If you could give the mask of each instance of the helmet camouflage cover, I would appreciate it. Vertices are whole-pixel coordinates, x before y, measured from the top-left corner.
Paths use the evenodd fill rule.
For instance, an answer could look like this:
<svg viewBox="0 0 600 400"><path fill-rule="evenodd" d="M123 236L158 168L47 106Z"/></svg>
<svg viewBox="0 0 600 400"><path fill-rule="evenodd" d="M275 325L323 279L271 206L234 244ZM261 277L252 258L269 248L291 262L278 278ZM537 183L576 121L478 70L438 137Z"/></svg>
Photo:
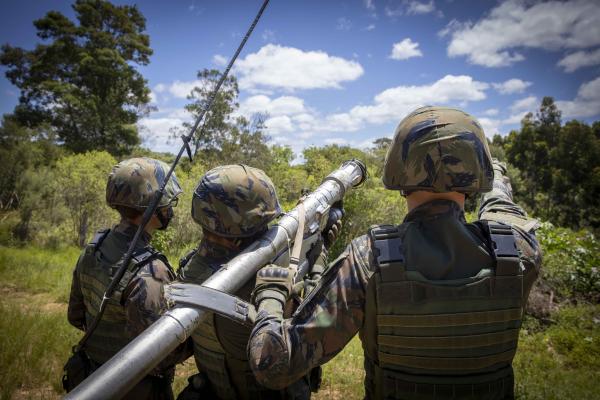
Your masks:
<svg viewBox="0 0 600 400"><path fill-rule="evenodd" d="M168 165L162 161L145 157L143 158L133 158L122 161L115 166L109 176L106 191L106 201L111 207L124 206L140 210L142 210L149 206L154 192L159 189L169 169ZM182 192L181 188L174 173L173 173L165 189L165 193L161 199L158 207L165 207Z"/></svg>
<svg viewBox="0 0 600 400"><path fill-rule="evenodd" d="M393 140L386 157L383 175L383 184L389 189L409 192L419 190L438 192L449 192L453 191L465 193L486 192L492 190L493 174L491 156L483 129L474 117L458 109L442 107L426 106L414 111L401 121L395 132Z"/></svg>
<svg viewBox="0 0 600 400"><path fill-rule="evenodd" d="M273 183L270 179L262 170L240 164L221 166L210 170L202 177L193 195L191 212L193 219L205 229L221 236L230 237L250 237L266 228L267 224L281 214L281 209Z"/></svg>

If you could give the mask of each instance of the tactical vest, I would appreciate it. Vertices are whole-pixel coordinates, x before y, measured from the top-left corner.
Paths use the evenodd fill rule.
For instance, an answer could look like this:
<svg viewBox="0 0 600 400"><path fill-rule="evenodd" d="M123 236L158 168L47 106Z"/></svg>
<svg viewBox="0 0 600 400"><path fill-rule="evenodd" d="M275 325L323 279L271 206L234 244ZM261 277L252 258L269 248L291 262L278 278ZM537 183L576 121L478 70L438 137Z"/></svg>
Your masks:
<svg viewBox="0 0 600 400"><path fill-rule="evenodd" d="M113 295L107 302L106 310L96 328L85 345L85 352L94 362L101 364L107 361L133 339L126 329L127 324L125 312L123 305L125 300L122 296L123 292L133 278L143 266L155 259L160 259L169 267L167 259L162 255L149 246L134 251L132 260L115 291ZM104 294L120 264L111 260L118 260L124 255L108 246L100 246L109 234L109 229L98 232L90 243L86 247L78 262L77 269L86 310L86 326L89 326L97 314Z"/></svg>
<svg viewBox="0 0 600 400"><path fill-rule="evenodd" d="M194 357L199 370L205 373L211 385L211 389L218 398L224 400L233 400L237 399L250 400L285 399L306 399L310 397L310 388L308 382L303 378L284 390L276 391L266 388L258 383L249 365L246 352L246 346L250 336L251 329L214 314L207 312L203 321L191 335L194 343ZM199 284L210 277L221 265L209 265L208 260L198 254L188 255L181 261L187 265L179 271L179 280ZM254 282L250 281L235 294L245 300L249 299Z"/></svg>
<svg viewBox="0 0 600 400"><path fill-rule="evenodd" d="M474 276L462 279L444 280L427 280L417 269L406 265L403 246L403 235L401 227L388 225L376 226L369 231L376 266L367 295L365 323L374 325L363 334L366 374L366 399L500 399L513 398L513 377L511 363L516 351L524 303L523 294L523 275L516 243L510 226L495 222L478 221L479 225L487 237L488 252L493 259ZM475 258L482 253L480 249L465 249L472 252Z"/></svg>

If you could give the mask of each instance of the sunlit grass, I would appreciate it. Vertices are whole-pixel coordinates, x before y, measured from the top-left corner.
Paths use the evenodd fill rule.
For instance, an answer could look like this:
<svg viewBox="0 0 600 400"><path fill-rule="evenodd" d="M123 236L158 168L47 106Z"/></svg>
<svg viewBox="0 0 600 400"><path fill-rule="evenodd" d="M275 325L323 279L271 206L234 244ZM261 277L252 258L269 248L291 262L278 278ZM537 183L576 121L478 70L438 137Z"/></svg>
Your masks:
<svg viewBox="0 0 600 400"><path fill-rule="evenodd" d="M0 247L0 272L2 276L0 310L0 395L2 399L17 398L58 398L62 393L60 382L62 367L80 333L66 321L66 306L73 268L79 254L79 249L69 248L58 251L35 248L14 248ZM600 390L600 305L562 306L561 311L551 316L552 324L548 326L542 325L533 318L527 319L521 332L519 348L514 364L515 368L517 399L596 399ZM363 381L364 377L362 347L356 336L339 355L323 367L323 381L321 391L312 397L318 399L360 399L364 397ZM178 366L174 386L176 394L187 384L187 376L196 372L195 362L191 358L183 365Z"/></svg>

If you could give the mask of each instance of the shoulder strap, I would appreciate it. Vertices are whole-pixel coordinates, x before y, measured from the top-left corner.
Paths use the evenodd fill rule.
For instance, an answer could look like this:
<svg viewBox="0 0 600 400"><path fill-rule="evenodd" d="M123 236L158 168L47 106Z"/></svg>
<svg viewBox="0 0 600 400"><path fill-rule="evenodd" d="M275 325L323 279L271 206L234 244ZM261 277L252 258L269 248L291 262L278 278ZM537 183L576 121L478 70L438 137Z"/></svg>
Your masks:
<svg viewBox="0 0 600 400"><path fill-rule="evenodd" d="M191 250L179 260L179 270L186 266L190 259L197 253L198 249L199 248L195 248Z"/></svg>
<svg viewBox="0 0 600 400"><path fill-rule="evenodd" d="M87 247L87 251L90 252L95 252L100 246L110 231L111 230L107 228L107 229L100 230L95 233L92 239L88 244Z"/></svg>
<svg viewBox="0 0 600 400"><path fill-rule="evenodd" d="M376 225L369 228L369 236L371 241L373 254L376 268L384 281L390 281L405 280L405 264L404 251L398 226L392 225Z"/></svg>
<svg viewBox="0 0 600 400"><path fill-rule="evenodd" d="M496 264L495 272L497 276L514 276L522 274L520 262L519 253L511 226L500 222L492 221L480 221L487 229L489 235L490 245Z"/></svg>

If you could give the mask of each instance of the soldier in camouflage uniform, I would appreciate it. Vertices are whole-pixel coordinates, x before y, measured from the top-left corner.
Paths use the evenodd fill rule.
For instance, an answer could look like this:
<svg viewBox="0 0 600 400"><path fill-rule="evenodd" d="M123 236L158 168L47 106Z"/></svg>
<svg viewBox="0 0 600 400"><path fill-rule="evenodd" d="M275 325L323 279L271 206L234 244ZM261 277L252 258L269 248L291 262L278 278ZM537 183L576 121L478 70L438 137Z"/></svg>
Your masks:
<svg viewBox="0 0 600 400"><path fill-rule="evenodd" d="M111 229L99 231L90 244L85 247L74 270L68 309L68 320L73 326L84 331L97 314L103 295L127 250L141 220L143 212L149 204L154 193L162 182L169 168L164 162L148 158L133 158L121 162L114 167L108 179L106 194L107 203L121 214L121 222ZM181 191L177 178L173 173L157 209L147 225L138 242L131 262L113 296L108 302L105 312L83 349L88 358L92 371L108 360L130 341L160 317L166 306L163 296L163 285L172 281L176 277L166 258L150 246L151 235L157 229L165 229L173 215L173 208ZM168 357L126 395L126 399L173 399L171 387L175 365L191 355L191 345L184 344Z"/></svg>
<svg viewBox="0 0 600 400"><path fill-rule="evenodd" d="M263 281L258 274L256 291L261 291L258 318L248 346L250 364L259 382L274 388L283 387L315 366L329 361L359 332L365 355L365 390L367 399L512 399L514 383L511 363L517 348L519 330L527 297L541 267L541 252L534 231L538 222L528 218L524 210L513 202L505 167L491 158L483 130L474 118L460 110L438 107L424 107L413 112L399 124L386 158L383 180L387 189L400 190L407 200L409 212L401 225L383 225L372 227L367 235L354 239L341 256L331 264L318 286L303 302L291 319L282 318L280 298L290 292L285 269L281 268L279 282ZM482 192L478 222L467 223L463 212L465 196Z"/></svg>
<svg viewBox="0 0 600 400"><path fill-rule="evenodd" d="M203 236L198 247L182 260L178 278L183 282L201 284L242 250L266 232L269 223L282 213L274 186L269 177L261 170L240 164L223 166L211 170L202 177L194 193L192 203L192 218L203 228ZM194 346L194 354L199 374L189 378L190 385L180 394L180 399L216 398L223 399L306 399L310 397L310 385L306 373L298 376L276 390L270 390L257 383L248 363L246 348L251 329L238 324L218 315L209 314L192 335ZM234 295L248 301L255 281L250 281Z"/></svg>

